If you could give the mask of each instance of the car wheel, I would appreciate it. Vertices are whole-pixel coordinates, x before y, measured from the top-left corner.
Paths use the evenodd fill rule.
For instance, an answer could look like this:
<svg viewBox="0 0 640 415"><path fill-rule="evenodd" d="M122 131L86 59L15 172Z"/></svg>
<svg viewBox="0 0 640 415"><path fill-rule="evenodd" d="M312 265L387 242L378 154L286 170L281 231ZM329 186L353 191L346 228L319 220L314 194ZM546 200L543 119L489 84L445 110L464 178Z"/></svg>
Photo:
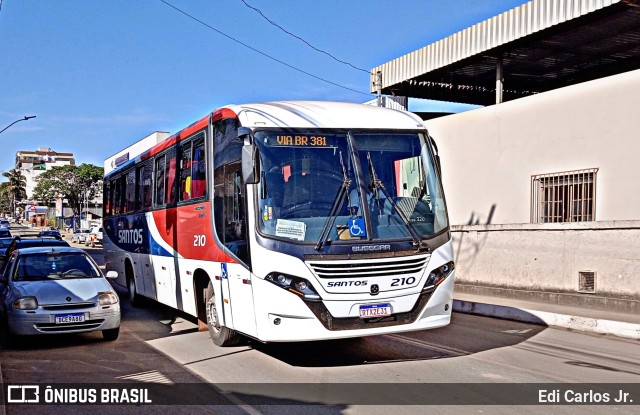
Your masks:
<svg viewBox="0 0 640 415"><path fill-rule="evenodd" d="M116 328L103 330L102 335L105 341L114 341L118 338L119 334L119 327Z"/></svg>
<svg viewBox="0 0 640 415"><path fill-rule="evenodd" d="M216 345L221 347L232 346L238 344L241 338L239 334L233 330L223 326L221 326L215 301L215 297L212 283L210 281L205 292L205 305L208 329L212 340Z"/></svg>
<svg viewBox="0 0 640 415"><path fill-rule="evenodd" d="M17 336L12 333L9 329L6 319L2 323L0 330L0 345L4 348L11 348L15 346L17 342Z"/></svg>

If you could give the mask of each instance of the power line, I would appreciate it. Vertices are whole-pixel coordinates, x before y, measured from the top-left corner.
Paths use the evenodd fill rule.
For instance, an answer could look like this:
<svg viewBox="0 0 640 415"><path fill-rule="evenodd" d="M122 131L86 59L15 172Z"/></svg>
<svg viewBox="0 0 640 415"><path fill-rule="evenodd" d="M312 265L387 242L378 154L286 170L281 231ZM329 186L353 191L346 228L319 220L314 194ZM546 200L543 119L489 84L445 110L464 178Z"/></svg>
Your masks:
<svg viewBox="0 0 640 415"><path fill-rule="evenodd" d="M279 59L274 57L251 46L221 31L201 20L164 0L160 0L161 2L193 20L208 28L229 39L259 54L294 70L314 78L330 84L350 91L369 96L370 94L347 87L336 83L298 68Z"/></svg>
<svg viewBox="0 0 640 415"><path fill-rule="evenodd" d="M349 66L355 69L369 74L370 71L360 68L348 62L339 59L330 53L318 48L307 41L301 37L288 31L278 24L272 20L265 16L261 10L249 4L245 0L241 0L245 6L255 11L272 25L278 28L284 32L297 39L301 41L313 49L330 57L338 62Z"/></svg>

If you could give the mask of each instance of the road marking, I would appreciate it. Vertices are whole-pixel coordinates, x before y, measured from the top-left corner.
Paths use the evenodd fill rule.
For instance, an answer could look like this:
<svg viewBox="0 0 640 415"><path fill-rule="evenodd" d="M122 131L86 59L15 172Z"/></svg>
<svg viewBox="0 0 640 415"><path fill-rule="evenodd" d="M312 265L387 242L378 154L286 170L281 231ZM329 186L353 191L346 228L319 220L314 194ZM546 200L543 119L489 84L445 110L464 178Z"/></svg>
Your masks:
<svg viewBox="0 0 640 415"><path fill-rule="evenodd" d="M251 415L263 415L260 411L235 396L231 393L220 389L213 384L204 381L202 382L218 393L225 396L226 398L248 414ZM148 347L161 354L172 361L180 367L187 371L197 378L202 379L198 374L182 363L178 361L171 356L158 350L137 334L132 330L127 330L127 333L137 340L143 343Z"/></svg>
<svg viewBox="0 0 640 415"><path fill-rule="evenodd" d="M510 330L506 330L500 331L504 333L517 334L524 334L529 332L533 330L531 329L524 329L516 330L518 329L514 329Z"/></svg>
<svg viewBox="0 0 640 415"><path fill-rule="evenodd" d="M383 337L388 337L401 342L411 345L430 349L431 350L436 350L457 356L463 356L468 355L471 353L464 350L446 346L438 345L424 340L407 337L401 335L395 334L383 335Z"/></svg>
<svg viewBox="0 0 640 415"><path fill-rule="evenodd" d="M156 370L150 371L116 377L117 379L130 380L134 380L147 383L165 384L170 385L175 384L169 378L160 372Z"/></svg>

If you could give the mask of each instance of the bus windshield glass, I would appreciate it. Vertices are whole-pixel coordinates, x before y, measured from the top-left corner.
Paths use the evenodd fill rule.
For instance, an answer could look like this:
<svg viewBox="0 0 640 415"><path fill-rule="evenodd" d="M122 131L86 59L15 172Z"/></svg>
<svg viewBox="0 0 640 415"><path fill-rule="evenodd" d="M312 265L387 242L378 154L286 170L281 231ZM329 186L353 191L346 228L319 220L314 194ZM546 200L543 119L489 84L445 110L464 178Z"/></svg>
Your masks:
<svg viewBox="0 0 640 415"><path fill-rule="evenodd" d="M259 148L261 159L260 183L258 187L259 230L264 236L287 239L298 242L317 243L323 232L328 232L328 240L336 243L363 240L397 240L427 238L447 227L446 207L426 135L420 133L346 132L270 131L255 132L255 141Z"/></svg>

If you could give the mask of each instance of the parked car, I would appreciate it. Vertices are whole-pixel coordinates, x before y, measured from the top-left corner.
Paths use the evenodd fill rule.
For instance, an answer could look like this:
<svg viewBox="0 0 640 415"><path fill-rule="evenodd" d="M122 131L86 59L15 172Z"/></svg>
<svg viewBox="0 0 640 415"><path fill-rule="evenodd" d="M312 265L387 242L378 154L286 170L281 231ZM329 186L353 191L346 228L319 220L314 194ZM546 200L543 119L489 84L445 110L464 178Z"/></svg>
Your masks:
<svg viewBox="0 0 640 415"><path fill-rule="evenodd" d="M72 235L72 242L79 243L84 243L87 235L89 234L90 230L88 229L77 229Z"/></svg>
<svg viewBox="0 0 640 415"><path fill-rule="evenodd" d="M86 236L85 241L85 245L88 246L95 247L96 244L102 245L103 241L103 228L101 227L95 226L90 229L90 233Z"/></svg>
<svg viewBox="0 0 640 415"><path fill-rule="evenodd" d="M5 342L11 343L15 336L45 334L76 333L82 332L101 331L104 339L109 341L116 340L119 334L120 320L120 306L118 296L97 265L82 249L62 246L43 246L31 248L23 248L13 251L8 259L4 272L0 277L0 316ZM107 273L107 278L117 278L117 272L111 271Z"/></svg>
<svg viewBox="0 0 640 415"><path fill-rule="evenodd" d="M40 238L42 237L33 237L15 236L9 244L5 251L5 253L0 259L0 273L3 272L6 262L12 252L18 249L30 247L49 246L64 246L69 247L69 244L65 241L50 237Z"/></svg>
<svg viewBox="0 0 640 415"><path fill-rule="evenodd" d="M59 230L55 229L50 229L48 230L44 230L39 232L38 236L41 237L53 237L58 239L62 239L62 236Z"/></svg>
<svg viewBox="0 0 640 415"><path fill-rule="evenodd" d="M12 237L12 235L9 229L7 228L0 228L0 238Z"/></svg>
<svg viewBox="0 0 640 415"><path fill-rule="evenodd" d="M10 223L9 220L4 219L0 219L0 228L8 228L10 227Z"/></svg>

